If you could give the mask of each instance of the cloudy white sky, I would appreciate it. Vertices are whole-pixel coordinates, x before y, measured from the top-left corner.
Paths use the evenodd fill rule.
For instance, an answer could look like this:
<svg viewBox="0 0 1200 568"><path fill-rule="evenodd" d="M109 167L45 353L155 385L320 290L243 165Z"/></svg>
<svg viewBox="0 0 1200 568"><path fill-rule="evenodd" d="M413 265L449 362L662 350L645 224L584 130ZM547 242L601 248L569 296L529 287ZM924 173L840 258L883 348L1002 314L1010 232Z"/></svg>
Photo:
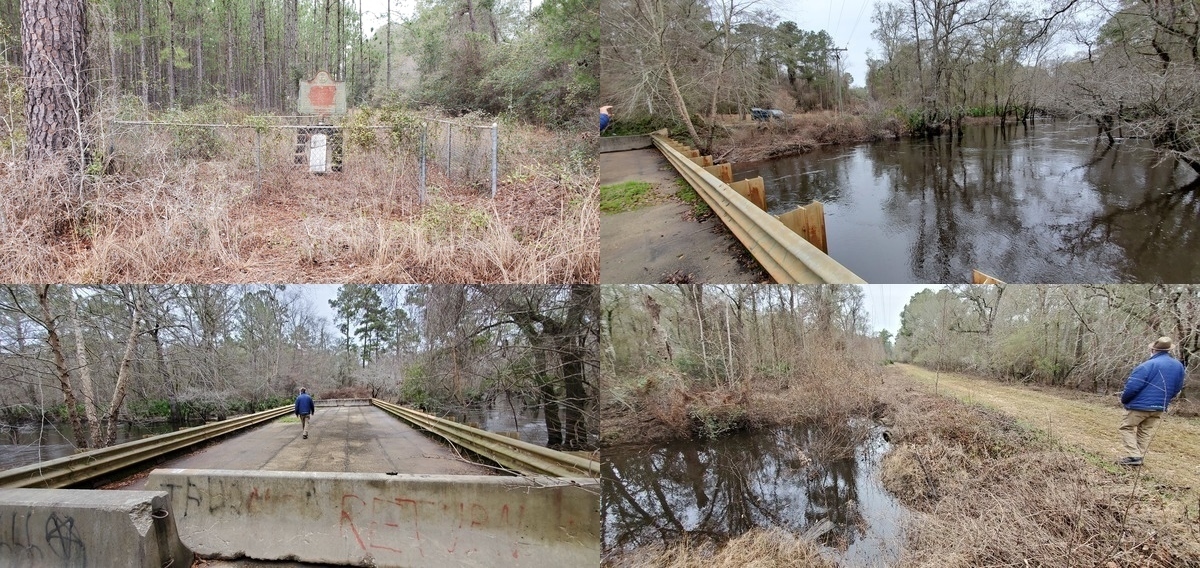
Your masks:
<svg viewBox="0 0 1200 568"><path fill-rule="evenodd" d="M900 325L900 314L911 297L925 289L937 290L945 287L940 285L910 284L897 284L879 285L862 285L865 293L865 303L871 319L872 329L877 332L885 328L894 335L898 332Z"/></svg>
<svg viewBox="0 0 1200 568"><path fill-rule="evenodd" d="M872 48L878 53L878 48L871 36L873 25L870 20L876 0L770 0L764 5L779 14L781 21L793 21L802 29L810 31L826 30L837 47L848 49L843 54L843 70L852 74L854 86L865 86L867 50Z"/></svg>

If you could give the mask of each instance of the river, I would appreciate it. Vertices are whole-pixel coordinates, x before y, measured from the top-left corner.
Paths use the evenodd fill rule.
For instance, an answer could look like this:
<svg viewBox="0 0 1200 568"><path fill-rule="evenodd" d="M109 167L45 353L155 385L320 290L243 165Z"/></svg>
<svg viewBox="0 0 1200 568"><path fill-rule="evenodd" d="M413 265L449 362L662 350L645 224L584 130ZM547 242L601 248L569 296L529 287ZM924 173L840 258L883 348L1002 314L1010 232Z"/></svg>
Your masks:
<svg viewBox="0 0 1200 568"><path fill-rule="evenodd" d="M69 424L41 423L37 422L18 426L5 425L0 431L0 471L75 454L74 438ZM140 439L148 436L170 432L175 429L168 422L133 425L126 423L117 431L117 444Z"/></svg>
<svg viewBox="0 0 1200 568"><path fill-rule="evenodd" d="M658 542L670 543L685 536L723 541L755 528L779 527L796 533L819 532L818 542L825 546L825 554L849 566L886 566L898 561L903 538L904 508L883 488L878 476L881 459L890 446L874 428L867 439L856 447L831 444L831 433L812 426L795 426L751 433L743 433L703 442L685 441L654 447L619 447L602 450L604 487L602 498L604 556L620 551L628 552Z"/></svg>
<svg viewBox="0 0 1200 568"><path fill-rule="evenodd" d="M735 179L764 177L769 212L776 215L816 200L825 204L829 254L870 283L953 283L970 281L973 268L1010 283L1200 282L1200 193L1195 172L1171 159L1163 160L1144 141L1120 138L1114 146L1096 137L1095 126L1079 122L1051 121L1028 126L966 126L960 142L948 136L821 148L804 155L766 161L734 164ZM1176 191L1190 183L1193 191Z"/></svg>

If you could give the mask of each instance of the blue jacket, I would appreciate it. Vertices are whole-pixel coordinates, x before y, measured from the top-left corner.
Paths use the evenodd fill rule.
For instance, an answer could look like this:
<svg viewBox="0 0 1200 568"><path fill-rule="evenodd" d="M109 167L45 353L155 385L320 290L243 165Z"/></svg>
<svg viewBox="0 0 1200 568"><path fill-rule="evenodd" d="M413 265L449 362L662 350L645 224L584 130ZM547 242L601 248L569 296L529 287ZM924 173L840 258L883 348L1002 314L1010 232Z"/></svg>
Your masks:
<svg viewBox="0 0 1200 568"><path fill-rule="evenodd" d="M1157 352L1151 358L1134 369L1126 383L1121 399L1123 405L1129 410L1154 411L1165 411L1169 403L1182 389L1185 372L1184 366L1166 352Z"/></svg>
<svg viewBox="0 0 1200 568"><path fill-rule="evenodd" d="M295 414L300 415L310 415L314 414L315 407L313 399L306 393L302 393L297 398L295 404Z"/></svg>
<svg viewBox="0 0 1200 568"><path fill-rule="evenodd" d="M611 116L607 114L600 114L600 120L599 118L600 126L600 131L603 132L608 126L611 120Z"/></svg>

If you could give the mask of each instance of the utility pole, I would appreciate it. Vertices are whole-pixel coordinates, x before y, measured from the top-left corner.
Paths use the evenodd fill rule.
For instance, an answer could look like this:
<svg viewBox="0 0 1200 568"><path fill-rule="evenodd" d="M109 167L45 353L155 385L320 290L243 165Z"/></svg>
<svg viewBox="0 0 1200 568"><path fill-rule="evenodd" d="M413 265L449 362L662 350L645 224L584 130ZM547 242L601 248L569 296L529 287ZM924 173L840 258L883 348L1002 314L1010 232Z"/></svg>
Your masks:
<svg viewBox="0 0 1200 568"><path fill-rule="evenodd" d="M835 78L837 89L837 114L840 114L842 103L842 75L840 65L840 52L848 51L848 48L833 48L832 51L833 51L836 63L836 70L837 74Z"/></svg>
<svg viewBox="0 0 1200 568"><path fill-rule="evenodd" d="M392 26L391 17L391 0L388 0L387 5L387 18L386 41L386 90L391 90L391 30Z"/></svg>

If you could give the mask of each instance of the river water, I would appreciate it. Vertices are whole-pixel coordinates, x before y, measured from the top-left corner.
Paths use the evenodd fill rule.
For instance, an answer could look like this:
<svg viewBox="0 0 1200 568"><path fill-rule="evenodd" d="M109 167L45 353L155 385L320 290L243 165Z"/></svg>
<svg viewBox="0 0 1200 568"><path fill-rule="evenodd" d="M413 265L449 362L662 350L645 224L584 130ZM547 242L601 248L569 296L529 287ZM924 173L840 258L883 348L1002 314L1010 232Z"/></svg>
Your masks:
<svg viewBox="0 0 1200 568"><path fill-rule="evenodd" d="M757 527L778 527L797 533L827 527L818 539L828 555L849 566L887 566L897 562L903 540L904 508L879 483L878 466L889 445L877 431L856 447L834 449L829 445L830 432L811 426L798 426L741 434L704 442L680 442L653 448L620 447L603 450L604 486L602 500L604 555L617 551L627 551L658 542L672 542L686 535L723 541Z"/></svg>
<svg viewBox="0 0 1200 568"><path fill-rule="evenodd" d="M75 454L74 438L69 425L46 422L4 427L0 429L0 471ZM176 429L167 423L155 423L146 425L124 425L117 431L117 444L140 439L148 436L170 432Z"/></svg>
<svg viewBox="0 0 1200 568"><path fill-rule="evenodd" d="M1097 138L1095 126L1077 122L1051 121L1034 125L966 126L960 142L948 136L822 148L808 154L767 161L734 164L735 179L764 177L769 212L776 215L816 200L825 203L829 254L865 280L878 283L968 283L974 268L1011 283L1200 282L1200 189L1176 191L1190 183L1196 188L1197 174L1173 160L1163 160L1142 141L1124 138L1113 145Z"/></svg>

